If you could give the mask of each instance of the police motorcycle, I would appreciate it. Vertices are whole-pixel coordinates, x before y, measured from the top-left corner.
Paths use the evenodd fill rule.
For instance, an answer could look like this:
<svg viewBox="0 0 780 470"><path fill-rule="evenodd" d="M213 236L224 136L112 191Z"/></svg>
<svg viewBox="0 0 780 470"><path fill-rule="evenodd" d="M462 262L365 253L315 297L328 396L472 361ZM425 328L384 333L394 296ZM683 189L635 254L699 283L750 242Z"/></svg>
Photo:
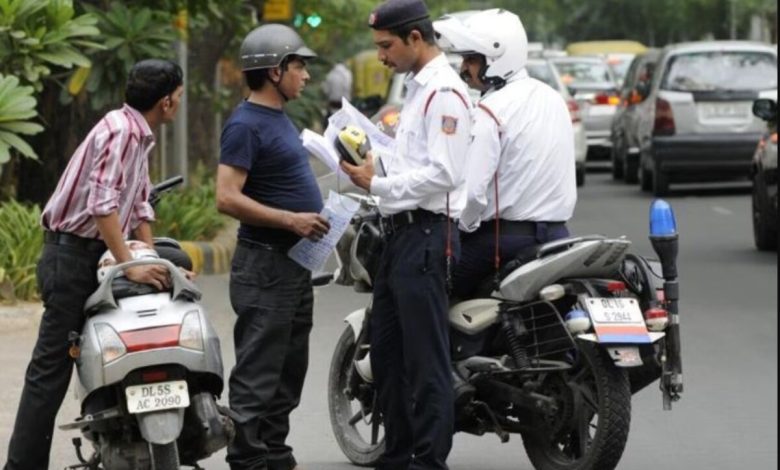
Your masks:
<svg viewBox="0 0 780 470"><path fill-rule="evenodd" d="M538 246L508 264L495 279L487 279L477 298L451 301L449 316L456 423L456 430L476 435L494 433L505 443L512 434L519 434L532 465L539 470L592 470L615 469L621 457L628 437L632 395L659 379L664 410L681 397L682 387L676 262L677 234L672 208L664 200L655 200L650 209L650 238L660 262L629 253L630 240L596 235L569 238ZM329 371L328 394L331 425L340 448L351 462L360 466L375 466L384 449L383 418L377 408L370 358L370 304L344 318L347 325L336 346ZM372 197L350 195L361 202L361 209L352 221L352 230L337 246L340 267L336 282L370 294L383 244L379 215Z"/></svg>
<svg viewBox="0 0 780 470"><path fill-rule="evenodd" d="M87 319L81 333L72 332L70 353L75 359L78 377L76 394L81 404L81 416L72 422L59 427L64 430L80 430L93 449L91 456L85 458L80 437L72 439L80 463L66 469L145 470L172 470L186 464L198 468L197 462L226 446L235 434L228 410L217 405L216 400L223 390L223 369L219 340L200 302L201 292L174 263L157 255L175 260L176 264L191 270L191 262L174 239L155 239L155 251L139 241L127 242L134 260L116 265L109 250L101 258L98 268L99 286L84 306ZM123 276L123 268L156 263L167 268L171 277L171 288L162 292L149 285L133 283ZM155 185L149 202L156 203L160 194L183 182L180 176Z"/></svg>

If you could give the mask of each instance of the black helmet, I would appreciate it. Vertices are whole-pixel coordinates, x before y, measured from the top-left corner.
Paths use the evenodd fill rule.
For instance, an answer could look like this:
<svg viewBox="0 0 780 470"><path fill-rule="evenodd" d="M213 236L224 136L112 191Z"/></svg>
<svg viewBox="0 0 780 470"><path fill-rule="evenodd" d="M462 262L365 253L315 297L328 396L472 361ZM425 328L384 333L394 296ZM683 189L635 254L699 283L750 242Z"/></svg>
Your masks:
<svg viewBox="0 0 780 470"><path fill-rule="evenodd" d="M240 50L240 58L242 71L270 68L280 66L287 56L294 55L304 58L314 58L318 55L307 47L296 31L289 27L281 24L265 24L251 31L243 40Z"/></svg>

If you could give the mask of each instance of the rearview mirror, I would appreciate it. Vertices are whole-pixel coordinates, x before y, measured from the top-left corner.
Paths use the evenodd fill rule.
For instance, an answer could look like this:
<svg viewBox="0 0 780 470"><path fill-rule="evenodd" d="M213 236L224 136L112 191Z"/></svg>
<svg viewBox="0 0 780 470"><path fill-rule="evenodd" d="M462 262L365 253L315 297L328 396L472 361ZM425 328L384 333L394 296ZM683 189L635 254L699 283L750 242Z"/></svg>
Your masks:
<svg viewBox="0 0 780 470"><path fill-rule="evenodd" d="M777 119L777 106L775 101L770 99L758 99L753 102L752 112L756 116L766 121L773 121Z"/></svg>

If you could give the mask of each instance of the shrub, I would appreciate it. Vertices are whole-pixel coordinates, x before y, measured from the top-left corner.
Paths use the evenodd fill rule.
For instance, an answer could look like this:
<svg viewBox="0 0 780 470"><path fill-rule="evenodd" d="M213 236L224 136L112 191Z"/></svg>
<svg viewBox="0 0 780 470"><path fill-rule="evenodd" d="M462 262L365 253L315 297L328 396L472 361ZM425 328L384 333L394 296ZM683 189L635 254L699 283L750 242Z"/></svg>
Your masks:
<svg viewBox="0 0 780 470"><path fill-rule="evenodd" d="M41 213L39 206L30 206L21 204L15 201L11 201L0 204L0 301L34 300L38 298L35 269L43 244L43 232L40 227L39 221Z"/></svg>
<svg viewBox="0 0 780 470"><path fill-rule="evenodd" d="M163 195L155 210L156 214L156 220L153 231L155 236L165 236L180 240L200 241L212 239L224 224L224 219L216 210L215 185L214 178L206 176L204 170L198 170L191 185L187 188Z"/></svg>

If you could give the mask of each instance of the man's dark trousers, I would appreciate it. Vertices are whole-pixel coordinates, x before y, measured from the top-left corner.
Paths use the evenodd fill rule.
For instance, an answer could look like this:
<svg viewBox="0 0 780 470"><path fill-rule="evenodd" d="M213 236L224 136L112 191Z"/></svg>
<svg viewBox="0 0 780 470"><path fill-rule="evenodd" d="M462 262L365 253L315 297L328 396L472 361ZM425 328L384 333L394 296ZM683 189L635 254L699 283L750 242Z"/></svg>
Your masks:
<svg viewBox="0 0 780 470"><path fill-rule="evenodd" d="M240 239L232 263L230 283L230 299L237 316L234 332L236 364L230 376L229 389L230 406L242 419L237 425L237 436L228 449L227 459L232 470L291 470L296 464L291 448L285 443L289 430L289 414L299 403L308 364L309 335L312 327L313 297L310 272L291 260L281 248L274 249Z"/></svg>
<svg viewBox="0 0 780 470"><path fill-rule="evenodd" d="M45 309L41 321L38 338L26 373L24 386L8 451L6 470L44 470L49 468L49 457L56 416L69 386L74 360L68 355L69 345L68 336L71 331L81 332L85 319L83 308L87 299L97 288L96 271L97 263L105 248L95 243L91 249L68 245L55 245L46 243L37 266L38 286Z"/></svg>
<svg viewBox="0 0 780 470"><path fill-rule="evenodd" d="M399 228L388 236L375 282L370 323L371 364L385 425L386 449L378 469L395 470L447 469L446 460L451 448L454 429L454 409L449 345L448 306L446 287L446 263L447 223L442 218L415 223ZM453 249L456 254L459 250L456 226L450 222Z"/></svg>
<svg viewBox="0 0 780 470"><path fill-rule="evenodd" d="M455 269L453 279L453 295L460 299L472 298L484 281L491 278L495 273L495 228L494 221L484 221L474 233L461 233L461 257ZM568 237L569 232L565 224L561 223L529 222L523 222L522 230L515 230L510 226L505 226L504 230L499 232L499 244L501 263L503 265L514 259L532 246Z"/></svg>

